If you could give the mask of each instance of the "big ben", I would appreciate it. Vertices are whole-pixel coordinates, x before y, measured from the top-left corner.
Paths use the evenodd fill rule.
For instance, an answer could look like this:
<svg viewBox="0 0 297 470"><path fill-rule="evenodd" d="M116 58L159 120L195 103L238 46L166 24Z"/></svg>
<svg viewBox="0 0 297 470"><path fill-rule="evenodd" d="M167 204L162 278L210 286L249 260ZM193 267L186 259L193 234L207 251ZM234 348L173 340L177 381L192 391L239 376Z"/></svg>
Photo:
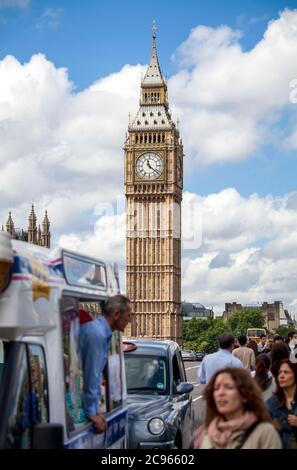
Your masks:
<svg viewBox="0 0 297 470"><path fill-rule="evenodd" d="M152 52L147 70L141 82L140 99L140 106L136 116L129 124L127 137L124 148L125 152L126 235L126 277L127 295L132 301L132 321L126 336L130 337L160 339L170 339L180 342L182 338L181 293L181 208L183 181L183 148L178 129L172 120L169 108L167 89L159 64L156 46L156 27L153 25L153 37Z"/></svg>

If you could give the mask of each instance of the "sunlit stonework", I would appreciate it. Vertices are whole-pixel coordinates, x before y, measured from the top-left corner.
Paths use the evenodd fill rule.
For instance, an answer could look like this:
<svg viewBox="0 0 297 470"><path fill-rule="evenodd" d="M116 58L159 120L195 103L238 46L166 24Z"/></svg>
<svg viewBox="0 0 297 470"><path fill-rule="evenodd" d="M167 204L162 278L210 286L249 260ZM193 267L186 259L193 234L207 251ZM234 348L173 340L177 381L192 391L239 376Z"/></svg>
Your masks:
<svg viewBox="0 0 297 470"><path fill-rule="evenodd" d="M127 333L127 337L144 337L148 338L181 340L182 332L181 301L181 208L183 181L183 148L178 129L172 121L168 103L167 86L160 69L156 47L156 29L154 25L152 52L149 64L141 85L140 107L134 120L129 124L128 135L125 145L125 186L127 215L126 226L126 275L127 293L133 304L133 315L131 325Z"/></svg>

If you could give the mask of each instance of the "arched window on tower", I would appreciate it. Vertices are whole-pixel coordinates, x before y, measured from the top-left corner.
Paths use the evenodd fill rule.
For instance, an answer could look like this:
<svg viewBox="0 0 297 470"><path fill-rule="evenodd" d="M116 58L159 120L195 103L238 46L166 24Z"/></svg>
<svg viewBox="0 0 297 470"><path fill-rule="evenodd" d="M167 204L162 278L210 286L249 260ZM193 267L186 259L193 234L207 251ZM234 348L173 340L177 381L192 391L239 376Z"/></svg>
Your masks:
<svg viewBox="0 0 297 470"><path fill-rule="evenodd" d="M157 212L157 229L159 232L160 228L161 218L160 213L160 209L158 209Z"/></svg>
<svg viewBox="0 0 297 470"><path fill-rule="evenodd" d="M172 211L173 210L169 209L168 225L168 228L171 233L172 230Z"/></svg>
<svg viewBox="0 0 297 470"><path fill-rule="evenodd" d="M137 217L138 215L137 210L134 210L134 220L133 218L134 222L134 226L133 230L136 231L137 231Z"/></svg>

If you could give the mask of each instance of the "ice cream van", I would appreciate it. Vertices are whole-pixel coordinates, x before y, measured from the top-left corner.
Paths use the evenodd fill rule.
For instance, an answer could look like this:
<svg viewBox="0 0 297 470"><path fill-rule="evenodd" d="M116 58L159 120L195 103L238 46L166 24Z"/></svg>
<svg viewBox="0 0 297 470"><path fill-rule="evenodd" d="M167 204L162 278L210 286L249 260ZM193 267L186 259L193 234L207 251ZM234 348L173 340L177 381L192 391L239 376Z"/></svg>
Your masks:
<svg viewBox="0 0 297 470"><path fill-rule="evenodd" d="M71 449L104 448L125 448L127 432L126 382L120 332L113 333L107 364L103 374L100 407L106 417L108 425L105 433L98 434L85 416L83 404L83 382L79 346L80 325L85 321L90 321L102 313L102 307L109 296L119 293L118 277L113 265L59 248L51 250L11 239L7 233L0 231L0 448L67 448Z"/></svg>

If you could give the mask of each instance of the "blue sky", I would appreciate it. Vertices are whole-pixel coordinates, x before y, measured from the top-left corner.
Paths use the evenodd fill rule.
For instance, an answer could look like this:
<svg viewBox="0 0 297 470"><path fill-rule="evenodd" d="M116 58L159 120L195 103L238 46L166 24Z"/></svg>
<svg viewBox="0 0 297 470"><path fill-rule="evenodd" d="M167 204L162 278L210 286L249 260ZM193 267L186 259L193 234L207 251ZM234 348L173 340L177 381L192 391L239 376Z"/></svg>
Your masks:
<svg viewBox="0 0 297 470"><path fill-rule="evenodd" d="M184 233L194 234L195 244L183 250L183 298L214 306L221 313L224 302L236 301L246 303L268 300L283 300L290 309L297 312L297 197L296 184L297 162L297 103L290 102L290 82L297 78L297 18L296 1L271 1L163 1L48 0L0 0L0 218L4 223L10 208L17 227L26 227L28 211L34 200L39 218L47 207L52 226L53 242L78 250L121 261L123 280L124 264L125 218L123 212L113 213L118 197L123 197L124 142L129 110L134 117L138 107L140 80L151 53L151 28L153 19L158 23L157 46L161 68L166 77L174 120L179 117L185 153L184 168Z"/></svg>
<svg viewBox="0 0 297 470"><path fill-rule="evenodd" d="M225 24L234 29L240 29L243 33L241 44L247 50L253 47L263 34L267 21L277 17L278 12L283 9L296 7L296 1L277 1L273 0L249 1L243 0L239 2L214 0L204 2L193 0L178 1L174 0L152 0L148 3L135 0L88 0L84 2L80 0L4 0L0 2L1 40L0 51L1 57L7 54L13 54L21 61L27 61L37 51L42 52L59 67L68 67L70 77L80 90L89 85L97 78L118 70L125 64L146 63L150 52L150 35L152 20L156 20L159 29L158 34L159 38L158 51L163 72L169 75L172 68L170 57L179 44L186 39L191 29L199 24L216 27ZM27 5L27 7L1 8L1 3Z"/></svg>
<svg viewBox="0 0 297 470"><path fill-rule="evenodd" d="M74 82L77 91L82 90L92 84L96 79L117 71L127 64L147 63L150 51L150 35L152 20L156 19L158 27L158 51L163 73L169 78L176 70L175 64L171 62L171 56L179 45L187 38L191 29L199 24L215 27L225 24L242 32L240 43L244 51L251 50L261 38L267 26L267 22L277 17L279 10L296 7L296 2L264 0L260 2L252 1L216 1L200 2L196 0L174 1L149 1L149 8L147 3L134 0L123 1L91 0L84 2L77 0L54 0L48 1L38 0L2 0L4 4L19 4L14 7L0 9L0 58L12 53L20 62L27 62L34 53L41 52L58 67L67 67L70 80ZM186 188L191 191L199 189L199 193L204 195L231 186L236 188L246 196L254 192L264 195L270 193L278 195L295 190L296 158L288 153L286 160L269 144L256 153L253 158L243 161L202 167L199 172L186 174ZM271 180L277 180L277 184L271 184Z"/></svg>

